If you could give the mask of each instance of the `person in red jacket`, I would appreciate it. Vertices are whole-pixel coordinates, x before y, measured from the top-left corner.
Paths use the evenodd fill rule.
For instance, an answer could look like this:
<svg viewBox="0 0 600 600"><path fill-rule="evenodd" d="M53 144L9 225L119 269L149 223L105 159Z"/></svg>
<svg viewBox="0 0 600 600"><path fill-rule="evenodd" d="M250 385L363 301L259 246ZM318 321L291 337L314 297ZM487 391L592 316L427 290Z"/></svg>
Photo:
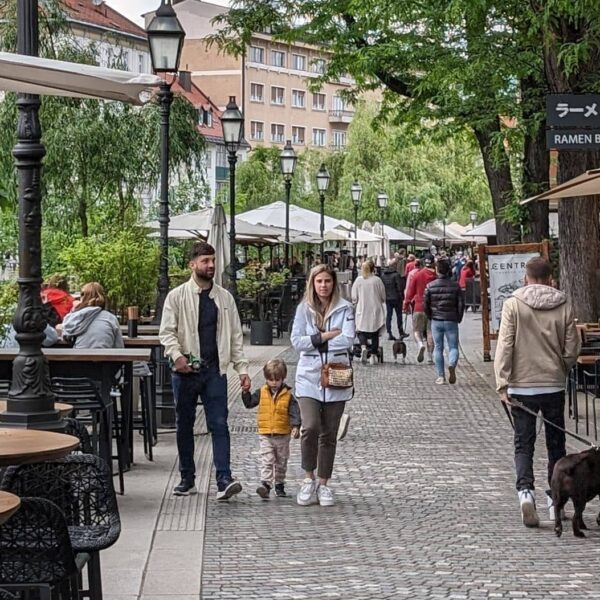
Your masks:
<svg viewBox="0 0 600 600"><path fill-rule="evenodd" d="M417 264L416 258L414 254L409 254L406 263L404 274L405 277L408 277L412 270L414 270L417 265L416 262Z"/></svg>
<svg viewBox="0 0 600 600"><path fill-rule="evenodd" d="M50 307L54 316L50 324L53 326L62 322L64 318L73 308L74 299L69 292L67 279L63 276L58 274L50 277L44 286L41 292L42 302Z"/></svg>
<svg viewBox="0 0 600 600"><path fill-rule="evenodd" d="M460 288L464 291L466 291L467 285L467 280L475 278L475 271L474 264L472 260L468 260L465 266L461 269L459 282Z"/></svg>
<svg viewBox="0 0 600 600"><path fill-rule="evenodd" d="M405 294L404 307L404 312L410 312L412 308L413 320L413 333L418 349L417 360L419 363L423 362L425 351L427 348L428 358L428 364L433 364L433 353L434 345L431 330L431 326L426 317L424 310L424 301L425 289L429 283L436 279L436 275L433 258L427 256L424 261L425 267L414 273L408 279L408 286Z"/></svg>

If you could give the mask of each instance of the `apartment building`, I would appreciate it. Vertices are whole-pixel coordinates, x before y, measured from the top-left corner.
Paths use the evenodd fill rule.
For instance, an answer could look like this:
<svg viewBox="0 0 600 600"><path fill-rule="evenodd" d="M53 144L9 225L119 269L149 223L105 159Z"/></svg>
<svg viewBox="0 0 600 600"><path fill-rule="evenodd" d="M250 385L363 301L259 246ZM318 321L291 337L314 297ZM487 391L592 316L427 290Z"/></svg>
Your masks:
<svg viewBox="0 0 600 600"><path fill-rule="evenodd" d="M352 86L350 78L324 84L318 92L310 91L308 83L325 72L328 56L326 51L314 46L298 43L290 44L276 41L269 35L258 33L254 34L245 55L238 58L224 54L215 46L206 45L206 37L214 31L213 18L228 9L199 0L182 0L173 5L186 32L182 61L183 68L192 72L193 81L222 109L227 103L229 96L235 95L245 117L245 136L250 145L283 145L288 138L298 148L343 148L346 144L348 126L352 120L354 113L341 94Z"/></svg>

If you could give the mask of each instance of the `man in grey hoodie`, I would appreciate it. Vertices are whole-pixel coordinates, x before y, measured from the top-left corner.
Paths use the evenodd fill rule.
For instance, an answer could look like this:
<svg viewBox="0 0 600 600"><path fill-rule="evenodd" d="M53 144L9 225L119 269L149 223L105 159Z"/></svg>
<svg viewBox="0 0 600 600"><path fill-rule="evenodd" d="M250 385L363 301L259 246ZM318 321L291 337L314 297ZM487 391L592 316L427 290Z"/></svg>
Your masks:
<svg viewBox="0 0 600 600"><path fill-rule="evenodd" d="M501 401L510 406L510 397L564 429L565 386L567 374L576 361L580 348L580 342L572 312L564 293L552 287L552 270L548 261L540 256L528 261L526 267L525 286L517 290L504 302L494 364L497 388ZM534 490L533 459L536 434L536 417L513 405L511 409L515 430L514 434L516 482L523 523L529 527L538 527L539 521L536 509ZM545 426L545 433L548 456L548 485L551 479L555 463L566 454L564 433L551 426ZM551 521L554 517L551 497L547 496Z"/></svg>

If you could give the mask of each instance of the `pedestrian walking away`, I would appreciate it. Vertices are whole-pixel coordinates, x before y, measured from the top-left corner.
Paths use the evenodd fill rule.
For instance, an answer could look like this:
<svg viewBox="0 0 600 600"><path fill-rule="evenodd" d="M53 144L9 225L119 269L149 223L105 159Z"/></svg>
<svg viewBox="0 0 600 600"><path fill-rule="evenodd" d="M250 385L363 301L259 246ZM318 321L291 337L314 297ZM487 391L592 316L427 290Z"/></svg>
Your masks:
<svg viewBox="0 0 600 600"><path fill-rule="evenodd" d="M352 302L355 308L356 322L356 328L361 346L361 361L364 365L369 361L372 366L377 362L379 353L379 335L385 324L385 311L384 307L386 298L385 286L380 278L375 275L375 264L369 259L362 264L361 274L352 285Z"/></svg>
<svg viewBox="0 0 600 600"><path fill-rule="evenodd" d="M258 406L257 421L260 445L261 467L261 481L256 491L261 498L268 499L273 486L277 497L286 497L285 481L290 450L290 439L299 437L301 421L299 407L290 387L286 385L287 367L283 360L275 359L268 362L263 369L266 384L251 394L249 390L242 391L242 399L245 406L250 409Z"/></svg>
<svg viewBox="0 0 600 600"><path fill-rule="evenodd" d="M396 259L390 258L387 263L387 267L382 272L381 278L385 288L386 306L386 327L389 340L396 340L393 334L392 327L393 314L396 313L396 317L399 339L401 340L408 336L405 334L402 321L403 317L402 311L402 307L404 299L404 280L397 269Z"/></svg>
<svg viewBox="0 0 600 600"><path fill-rule="evenodd" d="M242 490L241 484L232 478L230 463L230 435L228 425L227 384L227 369L231 363L239 376L243 392L249 390L248 362L244 356L242 327L235 302L231 294L213 281L215 270L215 249L205 242L198 242L192 247L189 264L192 274L189 280L171 291L165 300L159 334L161 342L172 367L172 383L175 402L178 453L181 481L173 490L174 495L188 495L197 491L195 487L194 442L193 432L198 396L201 398L212 443L217 485L217 500L227 500Z"/></svg>
<svg viewBox="0 0 600 600"><path fill-rule="evenodd" d="M328 484L332 475L337 445L337 433L346 402L352 398L354 391L352 387L336 389L322 385L322 368L324 363L334 362L350 366L350 353L355 335L354 311L352 305L341 297L335 271L326 265L319 265L311 271L303 300L297 308L291 338L292 347L300 354L296 374L295 390L300 408L302 422L301 445L302 468L305 472L305 478L297 495L297 504L305 506L318 502L322 506L334 505L334 495Z"/></svg>
<svg viewBox="0 0 600 600"><path fill-rule="evenodd" d="M456 369L459 358L459 323L463 320L464 308L464 295L458 283L451 279L451 266L448 260L439 260L436 265L437 279L427 285L425 292L424 307L426 316L431 325L431 329L434 342L434 361L437 377L435 384L446 384L444 350L445 342L448 347L449 360L448 371L448 381L451 385L456 383Z"/></svg>
<svg viewBox="0 0 600 600"><path fill-rule="evenodd" d="M564 426L565 384L568 372L575 363L580 349L580 342L572 312L564 293L552 287L552 267L545 258L537 257L527 261L524 287L517 290L504 302L494 364L497 390L503 403L510 405L511 396L535 414L511 406L511 412L514 423L514 455L516 474L516 485L523 524L529 527L537 527L539 523L534 488L533 460L536 436L536 415L541 412L542 416L558 427L545 426L545 434L548 457L547 478L549 487L556 462L566 454ZM554 519L554 507L548 489L547 500L550 520Z"/></svg>

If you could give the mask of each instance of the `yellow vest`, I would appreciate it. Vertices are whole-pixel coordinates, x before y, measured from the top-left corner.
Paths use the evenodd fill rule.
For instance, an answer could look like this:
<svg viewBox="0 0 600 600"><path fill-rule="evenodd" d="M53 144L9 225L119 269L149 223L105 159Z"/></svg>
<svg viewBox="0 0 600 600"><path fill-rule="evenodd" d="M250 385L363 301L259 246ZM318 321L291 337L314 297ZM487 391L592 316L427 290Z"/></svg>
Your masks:
<svg viewBox="0 0 600 600"><path fill-rule="evenodd" d="M259 434L290 434L291 428L289 414L289 406L291 398L291 391L287 386L283 386L274 399L267 384L260 388L259 404L257 416L258 430Z"/></svg>

